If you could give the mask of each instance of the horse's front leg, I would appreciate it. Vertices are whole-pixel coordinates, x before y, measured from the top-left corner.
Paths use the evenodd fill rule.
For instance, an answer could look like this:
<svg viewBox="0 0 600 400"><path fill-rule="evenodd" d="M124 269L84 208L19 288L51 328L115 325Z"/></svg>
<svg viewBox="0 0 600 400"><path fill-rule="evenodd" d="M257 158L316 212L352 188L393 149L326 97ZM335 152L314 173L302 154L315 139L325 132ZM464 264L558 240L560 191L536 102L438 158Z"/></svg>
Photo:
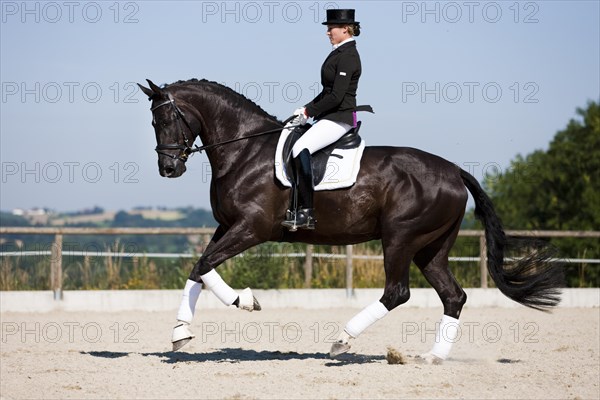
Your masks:
<svg viewBox="0 0 600 400"><path fill-rule="evenodd" d="M194 336L189 327L194 315L195 307L201 291L202 283L214 293L226 306L235 305L239 308L249 311L260 310L260 305L253 295L250 288L246 288L239 294L232 289L221 277L217 272L215 268L226 260L248 249L265 241L248 232L243 223L226 230L219 226L212 239L199 260L195 265L186 283L181 304L177 316L177 323L173 331L172 342L174 351L178 350L190 341Z"/></svg>

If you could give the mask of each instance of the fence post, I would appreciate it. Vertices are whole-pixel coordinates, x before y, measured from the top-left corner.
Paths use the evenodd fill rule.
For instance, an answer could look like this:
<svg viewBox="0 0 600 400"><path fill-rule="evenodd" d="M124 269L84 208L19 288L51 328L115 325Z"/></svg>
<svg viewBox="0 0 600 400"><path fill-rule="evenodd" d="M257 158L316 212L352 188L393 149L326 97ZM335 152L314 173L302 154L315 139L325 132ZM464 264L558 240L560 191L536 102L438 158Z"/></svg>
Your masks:
<svg viewBox="0 0 600 400"><path fill-rule="evenodd" d="M312 284L313 262L313 244L306 244L306 253L304 265L304 277L305 275L304 286L306 288L311 288Z"/></svg>
<svg viewBox="0 0 600 400"><path fill-rule="evenodd" d="M353 267L352 263L353 253L353 245L346 245L346 292L347 298L351 298L354 294L353 287Z"/></svg>
<svg viewBox="0 0 600 400"><path fill-rule="evenodd" d="M51 249L51 277L50 282L51 290L53 290L54 296L54 300L62 300L62 283L63 279L62 274L62 234L56 234L53 245Z"/></svg>
<svg viewBox="0 0 600 400"><path fill-rule="evenodd" d="M202 251L203 254L211 241L212 237L212 236L208 234L204 234L203 236L202 234L202 243L201 245Z"/></svg>
<svg viewBox="0 0 600 400"><path fill-rule="evenodd" d="M487 258L487 246L486 241L485 234L483 231L479 237L480 241L480 284L481 288L488 288L488 281Z"/></svg>

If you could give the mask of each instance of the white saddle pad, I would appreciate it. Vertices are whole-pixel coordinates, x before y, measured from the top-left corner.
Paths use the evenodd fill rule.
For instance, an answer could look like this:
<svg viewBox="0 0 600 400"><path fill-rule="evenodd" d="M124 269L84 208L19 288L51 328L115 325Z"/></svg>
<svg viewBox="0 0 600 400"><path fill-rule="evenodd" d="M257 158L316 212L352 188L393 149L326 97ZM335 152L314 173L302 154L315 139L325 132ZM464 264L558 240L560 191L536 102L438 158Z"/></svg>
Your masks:
<svg viewBox="0 0 600 400"><path fill-rule="evenodd" d="M336 149L331 154L341 156L341 158L332 156L328 159L326 170L322 181L315 187L315 191L331 190L350 187L355 183L360 169L360 162L365 146L365 142L363 139L357 148L344 150ZM288 128L289 125L295 125L293 120L282 130L277 147L275 155L275 171L277 179L286 187L291 187L292 185L288 179L284 170L283 155L283 149L287 138L294 128Z"/></svg>

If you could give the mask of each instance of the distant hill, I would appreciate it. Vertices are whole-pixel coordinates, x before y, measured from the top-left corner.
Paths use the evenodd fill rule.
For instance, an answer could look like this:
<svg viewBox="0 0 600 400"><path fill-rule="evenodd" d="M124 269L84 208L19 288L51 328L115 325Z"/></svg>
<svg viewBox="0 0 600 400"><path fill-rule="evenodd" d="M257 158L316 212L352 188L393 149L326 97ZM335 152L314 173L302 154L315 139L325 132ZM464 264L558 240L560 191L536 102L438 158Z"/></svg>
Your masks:
<svg viewBox="0 0 600 400"><path fill-rule="evenodd" d="M107 211L99 209L61 213L56 213L46 210L44 214L37 212L28 214L25 210L21 215L15 215L11 212L0 212L0 226L7 227L23 226L44 227L48 226L95 227L217 227L211 211L189 207L177 209L160 209L140 208L128 211ZM95 249L93 251L106 250L113 248L117 242L126 247L129 251L142 252L201 252L203 247L198 237L181 235L166 235L162 236L142 235L69 235L65 237L63 245L74 251ZM0 251L31 250L48 249L53 240L53 235L29 234L7 234L0 237Z"/></svg>
<svg viewBox="0 0 600 400"><path fill-rule="evenodd" d="M216 227L217 223L214 219L211 211L186 207L188 208L165 209L137 208L133 210L109 211L97 208L92 211L80 211L61 213L48 211L44 214L21 212L19 216L11 212L0 211L0 226L67 226L90 227L208 227Z"/></svg>

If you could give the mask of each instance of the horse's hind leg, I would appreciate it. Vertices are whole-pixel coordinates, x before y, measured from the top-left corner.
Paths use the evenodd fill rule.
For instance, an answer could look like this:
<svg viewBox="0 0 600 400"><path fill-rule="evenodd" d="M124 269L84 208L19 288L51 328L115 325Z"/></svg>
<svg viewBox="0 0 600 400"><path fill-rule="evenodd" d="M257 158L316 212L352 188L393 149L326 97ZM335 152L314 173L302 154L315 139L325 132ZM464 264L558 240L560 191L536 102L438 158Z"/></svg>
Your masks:
<svg viewBox="0 0 600 400"><path fill-rule="evenodd" d="M440 322L437 327L435 344L429 352L421 356L427 363L438 363L447 358L452 346L458 335L459 317L466 300L467 296L450 271L448 264L448 256L457 236L460 225L459 223L444 235L418 252L415 257L414 262L421 270L427 280L437 292L443 304L444 313Z"/></svg>
<svg viewBox="0 0 600 400"><path fill-rule="evenodd" d="M383 244L386 281L384 293L381 299L369 305L351 319L346 325L338 340L333 344L330 353L331 358L346 352L350 349L349 341L359 335L370 326L385 316L390 311L396 307L408 301L410 293L408 285L409 277L409 270L412 254L409 254L406 249L401 246L400 241L396 241L394 244L388 243L384 239Z"/></svg>

